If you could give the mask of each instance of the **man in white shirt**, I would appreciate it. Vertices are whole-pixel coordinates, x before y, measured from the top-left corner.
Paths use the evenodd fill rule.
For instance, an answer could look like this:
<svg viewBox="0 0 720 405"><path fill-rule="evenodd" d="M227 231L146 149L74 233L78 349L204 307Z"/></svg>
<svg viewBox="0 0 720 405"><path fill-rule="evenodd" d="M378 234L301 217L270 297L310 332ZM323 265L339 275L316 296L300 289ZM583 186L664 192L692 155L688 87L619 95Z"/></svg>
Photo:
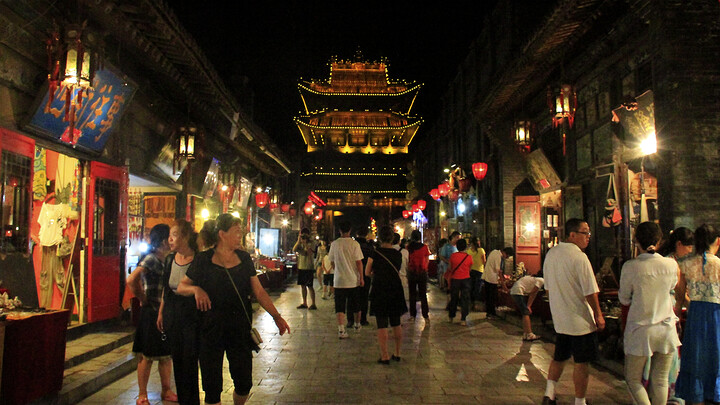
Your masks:
<svg viewBox="0 0 720 405"><path fill-rule="evenodd" d="M503 260L515 254L512 247L507 247L501 250L496 249L490 252L487 258L482 278L484 282L485 299L486 309L486 317L491 319L497 316L496 312L498 284L502 282L504 288L504 281Z"/></svg>
<svg viewBox="0 0 720 405"><path fill-rule="evenodd" d="M575 405L586 404L585 398L588 382L588 363L598 358L598 342L597 331L605 328L605 322L599 304L598 296L599 292L592 267L583 250L588 246L591 234L588 223L580 219L572 218L565 225L566 242L561 242L547 253L544 265L545 287L548 293L553 322L557 335L554 357L549 368L546 392L542 404L555 404L555 386L561 375L567 360L572 356L575 363L573 377L575 388Z"/></svg>
<svg viewBox="0 0 720 405"><path fill-rule="evenodd" d="M335 306L338 328L338 337L345 340L348 336L345 329L346 313L354 313L354 324L360 327L360 309L358 303L358 292L357 287L362 287L364 284L362 262L363 254L359 243L350 237L351 226L349 222L344 221L339 224L341 237L332 242L328 255L335 272L334 277Z"/></svg>

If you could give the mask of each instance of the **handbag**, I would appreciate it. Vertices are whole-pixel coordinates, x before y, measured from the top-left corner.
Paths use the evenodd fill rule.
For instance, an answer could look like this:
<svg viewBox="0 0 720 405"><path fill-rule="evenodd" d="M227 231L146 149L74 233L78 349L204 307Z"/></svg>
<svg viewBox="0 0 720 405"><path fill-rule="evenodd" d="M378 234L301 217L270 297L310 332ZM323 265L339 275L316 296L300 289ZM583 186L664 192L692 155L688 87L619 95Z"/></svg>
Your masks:
<svg viewBox="0 0 720 405"><path fill-rule="evenodd" d="M260 349L260 345L263 341L261 336L259 332L256 328L252 327L252 322L245 307L244 302L240 293L226 267L223 267L235 291L240 301L243 308L243 312L246 316L247 320L251 327L250 334L251 339L254 344L252 351L259 353Z"/></svg>
<svg viewBox="0 0 720 405"><path fill-rule="evenodd" d="M606 196L607 200L606 199L605 211L602 222L603 227L609 228L620 225L622 221L622 216L618 207L617 198L617 191L614 179L614 175L610 175Z"/></svg>

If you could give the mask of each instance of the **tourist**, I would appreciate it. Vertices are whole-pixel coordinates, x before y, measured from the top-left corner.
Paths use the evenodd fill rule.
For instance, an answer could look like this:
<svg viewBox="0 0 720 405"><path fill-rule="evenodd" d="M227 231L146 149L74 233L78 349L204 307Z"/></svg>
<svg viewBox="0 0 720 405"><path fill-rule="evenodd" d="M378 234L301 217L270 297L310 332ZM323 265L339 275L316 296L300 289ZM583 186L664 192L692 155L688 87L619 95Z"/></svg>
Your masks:
<svg viewBox="0 0 720 405"><path fill-rule="evenodd" d="M453 231L448 239L448 243L443 246L439 251L438 257L440 261L444 263L442 275L438 271L438 284L441 290L448 290L447 282L447 278L444 273L450 268L449 260L451 255L457 251L456 245L458 241L461 237L461 234L457 231Z"/></svg>
<svg viewBox="0 0 720 405"><path fill-rule="evenodd" d="M187 405L199 404L198 369L199 330L198 315L194 298L182 296L176 292L180 281L185 275L195 256L197 249L196 240L197 236L188 221L178 219L171 228L168 241L171 253L166 256L163 279L163 297L157 320L157 326L159 330L167 335L173 362L173 368L179 404Z"/></svg>
<svg viewBox="0 0 720 405"><path fill-rule="evenodd" d="M291 329L280 315L258 279L251 256L246 252L240 249L243 235L240 219L228 214L222 214L217 217L215 238L217 242L215 247L197 255L178 287L178 293L187 296L194 296L197 308L202 312L200 319L200 341L199 358L206 404L219 404L223 390L223 358L227 356L230 374L234 384L233 398L234 404L244 404L252 386L252 350L257 348L251 338L251 323L252 309L249 297L252 292L260 305L273 317L281 336Z"/></svg>
<svg viewBox="0 0 720 405"><path fill-rule="evenodd" d="M678 314L681 310L686 292L690 299L684 331L680 371L676 383L676 395L691 404L710 403L720 403L720 329L720 259L716 256L720 245L719 233L714 227L704 224L695 231L695 254L679 262L680 270L679 282L675 290L676 303L675 308Z"/></svg>
<svg viewBox="0 0 720 405"><path fill-rule="evenodd" d="M400 317L407 311L402 284L399 274L403 256L392 246L393 238L393 229L389 226L384 226L380 229L379 236L380 246L369 256L365 270L365 276L372 277L371 300L371 312L376 318L378 331L377 336L381 354L378 363L388 365L391 358L395 361L401 361L402 329L400 325ZM392 327L395 344L394 354L390 356L388 352L388 325Z"/></svg>
<svg viewBox="0 0 720 405"><path fill-rule="evenodd" d="M171 389L171 379L172 363L170 346L163 334L157 327L157 320L162 299L162 283L164 268L163 264L166 256L170 250L168 242L170 227L165 224L158 224L152 228L149 235L150 241L150 251L140 261L136 268L127 279L127 285L140 302L141 310L132 351L141 357L137 367L139 393L136 401L136 405L149 405L147 387L153 362L158 359L158 368L161 379L161 399L176 402L178 397Z"/></svg>
<svg viewBox="0 0 720 405"><path fill-rule="evenodd" d="M693 232L689 229L685 227L679 227L671 232L668 241L664 247L663 255L672 258L677 261L691 254L693 251L695 240Z"/></svg>
<svg viewBox="0 0 720 405"><path fill-rule="evenodd" d="M488 320L497 317L496 309L498 298L498 286L501 285L505 289L504 260L513 255L514 251L512 247L507 247L500 250L495 250L491 251L487 258L484 268L482 279L485 292L485 296L486 316Z"/></svg>
<svg viewBox="0 0 720 405"><path fill-rule="evenodd" d="M470 300L470 270L473 263L472 257L466 253L467 243L465 239L459 239L456 244L457 251L451 255L449 262L448 279L451 292L451 297L449 305L449 322L452 323L456 314L458 303L460 301L461 311L461 320L460 325L467 326L467 315L469 314Z"/></svg>
<svg viewBox="0 0 720 405"><path fill-rule="evenodd" d="M323 273L323 291L322 298L327 299L334 295L334 268L330 259L329 255L326 254L323 258L321 269Z"/></svg>
<svg viewBox="0 0 720 405"><path fill-rule="evenodd" d="M324 273L322 263L323 265L323 260L327 255L327 244L324 239L320 239L319 244L316 250L315 256L315 260L314 264L316 271L316 277L318 281L319 286L319 290L324 290ZM323 292L323 299L326 298Z"/></svg>
<svg viewBox="0 0 720 405"><path fill-rule="evenodd" d="M400 276L404 290L408 286L407 279L407 266L409 257L409 253L406 247L406 239L401 239L400 234L396 232L394 235L392 245L393 248L401 253L402 257L402 263L400 267Z"/></svg>
<svg viewBox="0 0 720 405"><path fill-rule="evenodd" d="M521 278L514 283L510 291L511 296L522 316L523 336L523 341L534 341L541 338L532 332L532 325L530 316L532 312L531 307L544 283L544 279L535 275L528 274Z"/></svg>
<svg viewBox="0 0 720 405"><path fill-rule="evenodd" d="M216 242L214 234L215 234L215 220L208 220L204 222L204 223L200 231L198 232L197 239L198 252L202 252L214 247Z"/></svg>
<svg viewBox="0 0 720 405"><path fill-rule="evenodd" d="M331 243L328 255L334 271L334 284L335 308L339 339L349 338L346 329L346 315L354 314L354 324L358 331L360 327L360 310L358 299L361 291L358 287L364 287L364 281L362 264L363 254L359 243L350 237L351 227L350 222L343 221L338 225L342 236Z"/></svg>
<svg viewBox="0 0 720 405"><path fill-rule="evenodd" d="M313 267L314 257L313 247L310 238L310 232L308 228L303 228L300 233L293 249L297 256L297 267L298 269L297 284L301 287L302 303L296 308L301 309L308 309L313 310L317 309L315 302L315 291L313 287L315 272ZM307 301L308 291L312 303L308 308Z"/></svg>
<svg viewBox="0 0 720 405"><path fill-rule="evenodd" d="M360 311L360 323L355 323L354 319L350 318L348 321L348 328L353 327L358 330L363 326L369 325L367 318L369 303L369 294L371 286L371 278L363 275L363 285L358 290L358 300L357 304ZM357 231L355 240L360 246L363 255L362 264L362 268L364 269L370 254L374 251L374 246L373 242L367 239L369 232L368 227L360 227Z"/></svg>
<svg viewBox="0 0 720 405"><path fill-rule="evenodd" d="M417 301L420 300L421 309L421 313L426 322L429 322L429 310L427 298L427 284L428 276L427 272L428 268L430 252L427 246L421 242L422 234L418 229L411 232L410 242L407 249L409 253L408 264L408 273L409 307L411 320L415 319L417 315Z"/></svg>
<svg viewBox="0 0 720 405"><path fill-rule="evenodd" d="M677 318L672 310L673 304L670 292L678 282L678 264L672 259L663 257L655 251L662 237L662 233L659 226L652 222L643 222L637 228L635 234L635 243L640 252L637 258L627 261L622 267L618 297L622 305L630 305L624 335L625 369L626 380L631 396L636 404L650 405L650 398L653 404L665 404L668 398L668 377L673 355L680 343L676 328ZM651 362L650 382L647 392L642 382L643 373L648 358Z"/></svg>
<svg viewBox="0 0 720 405"><path fill-rule="evenodd" d="M482 248L478 237L471 237L467 253L472 257L473 261L470 274L471 282L471 303L475 310L479 310L479 302L481 299L481 294L483 282L482 278L486 261L486 251Z"/></svg>
<svg viewBox="0 0 720 405"><path fill-rule="evenodd" d="M575 389L575 405L584 405L589 377L588 364L598 359L598 340L597 331L605 329L605 322L598 301L599 290L590 261L583 251L589 244L591 233L588 223L580 219L572 218L565 223L566 241L560 243L548 251L544 265L545 287L548 292L553 323L557 334L554 356L549 368L545 395L542 404L556 404L555 387L562 373L567 360L572 356L574 360L573 380Z"/></svg>
<svg viewBox="0 0 720 405"><path fill-rule="evenodd" d="M438 244L435 256L436 260L436 275L438 288L442 289L444 274L447 267L447 263L440 257L440 253L444 248L444 247L448 242L448 238L441 238L438 242Z"/></svg>

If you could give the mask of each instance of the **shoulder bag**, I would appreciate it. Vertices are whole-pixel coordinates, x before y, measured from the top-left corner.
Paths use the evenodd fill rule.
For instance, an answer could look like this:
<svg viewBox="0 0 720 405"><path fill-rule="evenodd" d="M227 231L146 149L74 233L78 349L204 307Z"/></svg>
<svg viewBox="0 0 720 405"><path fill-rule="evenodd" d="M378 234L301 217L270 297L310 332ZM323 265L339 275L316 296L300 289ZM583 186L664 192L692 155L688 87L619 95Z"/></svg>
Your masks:
<svg viewBox="0 0 720 405"><path fill-rule="evenodd" d="M260 344L263 343L262 337L256 328L252 327L252 322L249 316L243 300L241 295L228 270L224 265L223 267L241 303L245 315L251 328L250 332L250 336L255 346L251 349L257 353L260 349Z"/></svg>

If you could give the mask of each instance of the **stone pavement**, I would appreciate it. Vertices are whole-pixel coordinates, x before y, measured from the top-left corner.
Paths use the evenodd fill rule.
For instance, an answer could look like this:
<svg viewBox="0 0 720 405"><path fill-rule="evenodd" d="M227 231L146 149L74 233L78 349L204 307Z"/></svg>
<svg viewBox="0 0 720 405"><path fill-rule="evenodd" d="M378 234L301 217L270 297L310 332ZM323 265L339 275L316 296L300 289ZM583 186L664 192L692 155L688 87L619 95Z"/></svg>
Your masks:
<svg viewBox="0 0 720 405"><path fill-rule="evenodd" d="M448 324L445 295L433 286L429 287L431 323L427 324L421 319L411 323L406 315L403 319L403 339L402 360L388 366L375 363L379 357L374 323L358 332L350 330L350 339L338 340L332 300L318 300L318 311L295 309L300 302L299 286L289 285L287 291L273 296L275 304L292 328L292 335L279 336L271 317L262 309L255 312L255 323L266 341L253 363L254 385L248 404L329 403L459 404L470 403L493 404L539 404L544 393L545 379L554 348L553 344L544 342L523 342L521 329L502 320L485 320L485 313L471 312L468 326L460 326L457 318L454 324ZM592 368L588 398L594 404L632 404L624 382L606 371ZM136 374L132 373L79 403L85 405L114 404L133 404L137 394ZM558 385L558 403L571 404L573 400L572 363L568 365ZM159 399L159 377L154 368L149 388L151 404L172 404ZM233 386L225 362L223 404L231 404ZM389 344L392 351L392 338Z"/></svg>

